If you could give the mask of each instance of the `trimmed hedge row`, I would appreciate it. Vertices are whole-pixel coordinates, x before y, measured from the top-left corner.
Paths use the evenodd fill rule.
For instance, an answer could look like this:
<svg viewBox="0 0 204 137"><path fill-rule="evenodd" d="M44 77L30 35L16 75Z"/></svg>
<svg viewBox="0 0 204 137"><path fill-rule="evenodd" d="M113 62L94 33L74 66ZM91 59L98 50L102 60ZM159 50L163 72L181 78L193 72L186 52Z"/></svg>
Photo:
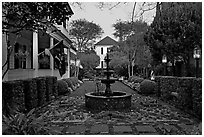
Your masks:
<svg viewBox="0 0 204 137"><path fill-rule="evenodd" d="M3 102L2 100L3 106L3 112L4 114L8 114L10 112L15 109L20 112L27 112L34 108L45 105L48 102L54 97L56 98L59 95L69 94L70 93L78 87L82 82L77 79L78 78L73 77L65 79L59 80L57 80L57 78L53 76L48 76L44 77L39 77L30 79L20 80L2 82L2 94Z"/></svg>
<svg viewBox="0 0 204 137"><path fill-rule="evenodd" d="M202 117L202 80L201 78L185 77L181 77L161 76L157 76L155 77L155 81L157 84L157 90L158 96L160 96L162 100L169 102L170 102L176 107L188 112L192 113L201 119ZM172 93L177 93L178 95L179 96L174 97Z"/></svg>
<svg viewBox="0 0 204 137"><path fill-rule="evenodd" d="M48 76L50 77L39 77L31 79L20 80L8 81L2 82L2 90L3 108L3 112L4 114L8 114L12 109L13 108L18 108L18 110L16 111L23 112L27 112L34 108L44 105L45 103L50 101L53 95L54 96L56 97L58 95L57 82L57 78L53 76ZM8 108L12 108L10 110L8 110Z"/></svg>
<svg viewBox="0 0 204 137"><path fill-rule="evenodd" d="M26 111L25 102L25 98L23 86L23 82L22 81L14 80L16 81L12 81L2 82L2 108L3 114L7 115L8 114L8 110L9 111L15 112L12 110L16 109L18 111L24 112Z"/></svg>

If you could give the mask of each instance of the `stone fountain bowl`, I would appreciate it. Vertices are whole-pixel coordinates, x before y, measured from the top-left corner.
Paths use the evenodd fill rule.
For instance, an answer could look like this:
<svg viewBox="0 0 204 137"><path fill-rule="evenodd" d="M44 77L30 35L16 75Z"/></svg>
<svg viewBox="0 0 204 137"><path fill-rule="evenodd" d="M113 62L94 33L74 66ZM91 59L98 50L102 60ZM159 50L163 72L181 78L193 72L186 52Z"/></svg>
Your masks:
<svg viewBox="0 0 204 137"><path fill-rule="evenodd" d="M87 108L97 110L111 110L122 109L126 109L131 107L131 97L132 95L128 93L120 91L113 91L113 93L110 97L104 95L106 94L103 92L96 93L94 92L89 93L85 94L85 104Z"/></svg>

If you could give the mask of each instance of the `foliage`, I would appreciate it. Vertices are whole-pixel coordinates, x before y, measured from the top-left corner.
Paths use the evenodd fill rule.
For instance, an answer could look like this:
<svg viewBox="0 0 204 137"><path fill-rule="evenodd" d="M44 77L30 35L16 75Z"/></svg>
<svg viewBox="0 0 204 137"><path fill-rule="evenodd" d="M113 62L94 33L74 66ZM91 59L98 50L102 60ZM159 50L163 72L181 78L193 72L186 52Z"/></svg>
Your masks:
<svg viewBox="0 0 204 137"><path fill-rule="evenodd" d="M3 32L18 33L23 30L36 30L40 28L44 28L46 30L47 25L51 23L51 24L56 23L60 23L66 20L67 19L69 19L69 15L72 15L73 13L67 2L3 2L2 5L2 15L3 19L2 24L2 28Z"/></svg>
<svg viewBox="0 0 204 137"><path fill-rule="evenodd" d="M78 48L79 52L80 52L89 48L88 45L89 45L94 42L94 41L96 38L100 38L103 32L102 28L98 25L92 22L90 22L84 19L77 19L79 20L75 20L71 22L70 36L72 36L73 40Z"/></svg>
<svg viewBox="0 0 204 137"><path fill-rule="evenodd" d="M127 56L122 52L116 51L115 52L111 52L110 54L110 58L112 59L110 62L110 68L114 69L114 71L117 75L122 76L128 76L127 71L128 60Z"/></svg>
<svg viewBox="0 0 204 137"><path fill-rule="evenodd" d="M2 113L6 116L8 116L16 114L18 112L24 112L26 110L25 105L25 101L24 88L23 81L19 80L13 80L15 81L10 81L2 82Z"/></svg>
<svg viewBox="0 0 204 137"><path fill-rule="evenodd" d="M112 26L116 29L115 30L114 36L119 38L120 45L118 50L117 51L123 52L125 55L128 61L129 66L134 66L136 65L140 67L145 67L149 64L151 63L151 55L149 49L146 45L143 39L143 37L145 33L147 30L147 25L146 23L141 21L129 22L122 22L120 21L115 24ZM129 76L130 74L130 68L129 70Z"/></svg>
<svg viewBox="0 0 204 137"><path fill-rule="evenodd" d="M145 36L145 40L147 44L150 48L155 64L157 64L161 63L162 55L165 54L167 55L167 58L173 62L174 59L179 56L183 57L185 63L188 69L189 60L192 56L192 52L195 46L197 45L201 48L202 48L201 44L202 38L202 4L198 2L194 3L195 2L178 2L176 3L161 3L161 6L165 7L164 8L160 8L159 4L157 4L157 14L154 20Z"/></svg>
<svg viewBox="0 0 204 137"><path fill-rule="evenodd" d="M140 93L143 94L150 94L155 93L156 89L156 83L154 81L148 80L143 80L140 85Z"/></svg>
<svg viewBox="0 0 204 137"><path fill-rule="evenodd" d="M45 104L46 102L46 78L44 77L37 77L36 79L35 77L37 84L37 92L38 90L37 94L38 102L38 106L41 106Z"/></svg>
<svg viewBox="0 0 204 137"><path fill-rule="evenodd" d="M57 94L62 95L63 95L67 93L68 93L72 92L68 89L68 84L63 80L59 80L57 81L58 85L58 89L59 93Z"/></svg>
<svg viewBox="0 0 204 137"><path fill-rule="evenodd" d="M133 34L144 32L146 32L147 26L147 24L143 22L139 21L131 22L127 21L121 22L123 21L118 21L117 23L113 24L113 25L115 32L113 34L114 36L119 38L119 41L124 41L128 38L127 37Z"/></svg>
<svg viewBox="0 0 204 137"><path fill-rule="evenodd" d="M129 77L128 81L131 82L137 83L141 83L144 79L138 76L131 76L133 77Z"/></svg>
<svg viewBox="0 0 204 137"><path fill-rule="evenodd" d="M44 134L48 133L47 131L49 130L44 127L44 122L42 120L44 116L44 115L39 116L41 117L35 118L33 113L35 109L33 109L27 114L19 113L13 116L9 117L9 118L3 115L2 123L4 127L4 130L2 131L4 135L38 135L43 133Z"/></svg>
<svg viewBox="0 0 204 137"><path fill-rule="evenodd" d="M94 75L95 73L94 67L95 68L99 65L100 61L99 55L98 57L95 52L96 51L85 50L87 51L78 53L78 56L81 62L82 67L83 65L84 76L92 74Z"/></svg>
<svg viewBox="0 0 204 137"><path fill-rule="evenodd" d="M70 78L65 78L67 79L61 79L63 80L67 83L68 87L72 88L71 89L71 93L74 89L75 91L74 86Z"/></svg>

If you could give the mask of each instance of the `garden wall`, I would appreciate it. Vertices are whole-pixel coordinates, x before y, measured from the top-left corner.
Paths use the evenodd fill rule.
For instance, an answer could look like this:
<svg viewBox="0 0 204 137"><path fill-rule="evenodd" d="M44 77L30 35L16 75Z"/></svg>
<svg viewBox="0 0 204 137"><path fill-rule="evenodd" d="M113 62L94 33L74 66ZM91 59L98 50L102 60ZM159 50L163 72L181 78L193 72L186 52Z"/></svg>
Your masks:
<svg viewBox="0 0 204 137"><path fill-rule="evenodd" d="M155 77L155 81L157 84L157 93L160 98L165 101L172 104L173 105L178 108L188 112L196 116L201 119L202 117L202 78L186 77L182 77L162 76L157 76Z"/></svg>

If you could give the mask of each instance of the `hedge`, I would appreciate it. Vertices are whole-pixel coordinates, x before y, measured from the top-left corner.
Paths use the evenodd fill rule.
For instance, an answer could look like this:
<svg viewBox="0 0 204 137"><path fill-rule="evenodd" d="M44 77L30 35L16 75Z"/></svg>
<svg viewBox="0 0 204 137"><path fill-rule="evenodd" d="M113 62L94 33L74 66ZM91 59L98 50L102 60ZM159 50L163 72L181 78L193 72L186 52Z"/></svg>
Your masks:
<svg viewBox="0 0 204 137"><path fill-rule="evenodd" d="M53 94L52 92L53 96L57 97L58 95L58 90L57 81L57 77L54 77L53 80L53 84L52 89L53 87Z"/></svg>
<svg viewBox="0 0 204 137"><path fill-rule="evenodd" d="M141 82L140 87L140 94L146 94L146 95L150 94L154 94L156 91L156 83L153 81L149 80L145 80Z"/></svg>
<svg viewBox="0 0 204 137"><path fill-rule="evenodd" d="M63 80L59 80L57 81L58 87L58 91L59 95L63 95L71 92L68 87L68 84Z"/></svg>
<svg viewBox="0 0 204 137"><path fill-rule="evenodd" d="M61 79L63 80L67 83L68 87L69 87L73 90L75 90L72 80L69 78L65 78L67 79Z"/></svg>
<svg viewBox="0 0 204 137"><path fill-rule="evenodd" d="M201 119L202 117L202 80L201 78L187 77L182 77L162 76L157 76L155 77L155 81L157 84L157 92L160 96L162 100L169 102L178 108L193 114L199 118ZM176 99L172 97L172 92L177 93L178 95L176 98Z"/></svg>
<svg viewBox="0 0 204 137"><path fill-rule="evenodd" d="M192 92L193 108L193 112L198 115L199 118L202 119L202 79L200 78L196 79L195 78L193 85Z"/></svg>
<svg viewBox="0 0 204 137"><path fill-rule="evenodd" d="M3 114L7 115L7 114L11 113L15 113L15 111L24 112L26 111L25 102L25 97L24 93L23 82L19 80L14 80L16 81L10 81L2 82L2 101L3 105L2 103ZM11 109L8 109L9 108Z"/></svg>
<svg viewBox="0 0 204 137"><path fill-rule="evenodd" d="M38 78L33 78L37 80L37 90L38 92L37 91L38 102L38 106L41 106L45 104L46 102L46 78L44 77L36 77Z"/></svg>
<svg viewBox="0 0 204 137"><path fill-rule="evenodd" d="M31 111L30 110L37 107L38 106L38 102L37 89L37 80L35 79L25 79L27 80L23 80L24 87L25 99L25 104L27 111Z"/></svg>

